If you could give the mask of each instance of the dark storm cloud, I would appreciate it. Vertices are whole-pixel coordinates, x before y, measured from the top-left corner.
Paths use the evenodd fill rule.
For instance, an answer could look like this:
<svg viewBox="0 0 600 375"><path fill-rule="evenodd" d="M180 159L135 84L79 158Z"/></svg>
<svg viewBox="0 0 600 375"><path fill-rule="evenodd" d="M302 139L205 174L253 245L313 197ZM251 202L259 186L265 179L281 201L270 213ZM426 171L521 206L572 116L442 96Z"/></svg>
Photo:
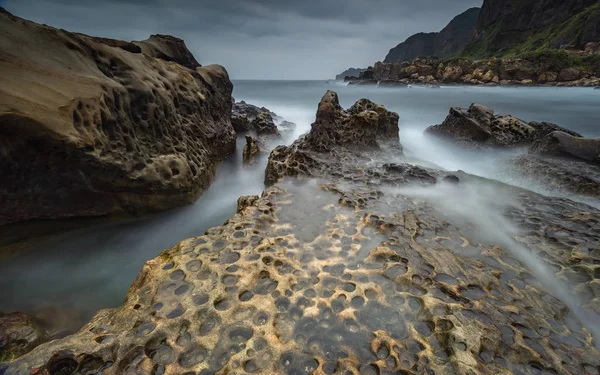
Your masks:
<svg viewBox="0 0 600 375"><path fill-rule="evenodd" d="M301 0L295 1L273 0L104 0L6 0L5 7L18 16L65 29L101 36L130 40L146 39L151 33L164 33L182 37L201 63L219 63L226 66L233 78L282 78L295 79L328 78L350 66L364 67L384 58L388 50L414 33L424 31L437 31L444 27L454 16L471 7L481 5L482 0Z"/></svg>

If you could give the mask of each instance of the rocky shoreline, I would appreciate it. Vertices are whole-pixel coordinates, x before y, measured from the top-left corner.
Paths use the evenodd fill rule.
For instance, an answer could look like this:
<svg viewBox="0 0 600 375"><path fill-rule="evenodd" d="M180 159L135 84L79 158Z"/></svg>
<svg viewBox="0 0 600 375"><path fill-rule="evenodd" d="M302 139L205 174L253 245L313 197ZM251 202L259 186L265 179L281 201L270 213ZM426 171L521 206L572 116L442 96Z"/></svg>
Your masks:
<svg viewBox="0 0 600 375"><path fill-rule="evenodd" d="M237 214L222 225L208 230L204 236L185 240L146 263L120 308L101 311L75 335L43 344L0 369L4 374L111 374L132 373L173 374L246 373L279 374L381 373L492 374L592 374L600 369L600 357L592 336L600 305L596 265L600 243L600 210L564 199L547 197L459 172L453 173L406 164L398 137L398 115L364 98L347 110L340 107L336 93L329 91L321 100L310 132L290 145L273 149L264 175L268 187L261 196L240 197ZM497 124L514 123L502 137L492 124L494 139L530 142L534 136L509 137L526 125L479 107L461 112L463 120ZM540 273L525 254L530 252L543 259L548 268ZM465 205L458 216L451 215L447 203ZM569 286L567 295L561 292L560 284ZM545 132L554 127L539 126Z"/></svg>
<svg viewBox="0 0 600 375"><path fill-rule="evenodd" d="M556 52L549 56L536 56L531 58L471 60L458 58L447 60L423 59L419 58L408 62L378 62L360 74L358 78L352 77L345 77L345 81L351 84L377 84L388 87L397 86L405 86L409 84L443 85L480 85L495 86L499 85L575 87L600 87L600 74L599 67L586 67L572 66L567 53Z"/></svg>

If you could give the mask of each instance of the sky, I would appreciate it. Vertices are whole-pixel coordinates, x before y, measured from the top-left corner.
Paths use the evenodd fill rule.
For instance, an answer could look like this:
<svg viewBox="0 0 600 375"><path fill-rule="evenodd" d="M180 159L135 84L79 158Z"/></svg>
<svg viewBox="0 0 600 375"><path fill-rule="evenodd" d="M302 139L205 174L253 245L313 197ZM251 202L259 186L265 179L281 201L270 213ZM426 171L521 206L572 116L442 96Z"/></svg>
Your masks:
<svg viewBox="0 0 600 375"><path fill-rule="evenodd" d="M0 0L0 5L19 17L60 28L92 35L127 40L144 40L152 34L169 34L182 38L202 65L217 63L226 67L232 79L328 79L350 67L366 67L384 58L388 51L414 33L439 31L455 16L473 6L481 6L483 0L219 0Z"/></svg>

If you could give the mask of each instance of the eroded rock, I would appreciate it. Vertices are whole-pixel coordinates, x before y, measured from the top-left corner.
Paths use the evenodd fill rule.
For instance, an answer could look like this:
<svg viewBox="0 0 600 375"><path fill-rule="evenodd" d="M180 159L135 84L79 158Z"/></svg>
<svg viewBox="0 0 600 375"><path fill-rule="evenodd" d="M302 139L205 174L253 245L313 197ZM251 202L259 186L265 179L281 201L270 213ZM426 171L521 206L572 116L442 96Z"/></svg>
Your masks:
<svg viewBox="0 0 600 375"><path fill-rule="evenodd" d="M274 150L269 164L284 163L286 168L275 168L281 180L258 197L242 197L238 202L238 212L222 226L208 230L205 235L183 241L145 264L121 308L101 311L78 334L42 345L8 365L7 372L17 375L86 368L87 373L119 374L123 373L206 374L212 373L307 374L341 373L364 374L494 374L535 373L578 374L597 370L600 360L589 329L597 316L600 300L592 291L598 284L595 261L600 243L600 210L563 199L550 198L457 172L460 185L436 183L449 174L398 162L397 140L384 141L398 117L364 100L345 112L339 105L336 93L328 92L321 102L311 132L290 146ZM569 294L581 299L581 308L595 313L590 321L580 322L567 305L551 295L520 255L529 252L544 260L552 279L570 282ZM477 191L480 196L478 212L455 217L449 207L468 205ZM503 239L500 233L514 226L524 229ZM504 209L500 202L512 199L516 201ZM349 135L358 132L365 137L351 140Z"/></svg>
<svg viewBox="0 0 600 375"><path fill-rule="evenodd" d="M104 215L114 213L140 213L165 209L192 202L210 182L215 165L235 150L235 134L230 121L232 85L224 68L216 65L199 67L180 39L154 35L142 47L150 44L166 54L156 57L135 50L127 43L72 33L20 19L5 12L0 12L0 51L12 51L0 63L0 148L2 155L0 162L0 224L36 219Z"/></svg>
<svg viewBox="0 0 600 375"><path fill-rule="evenodd" d="M243 151L243 163L248 165L252 165L256 163L256 159L260 153L260 149L258 145L256 140L251 136L247 135L245 136L246 142Z"/></svg>

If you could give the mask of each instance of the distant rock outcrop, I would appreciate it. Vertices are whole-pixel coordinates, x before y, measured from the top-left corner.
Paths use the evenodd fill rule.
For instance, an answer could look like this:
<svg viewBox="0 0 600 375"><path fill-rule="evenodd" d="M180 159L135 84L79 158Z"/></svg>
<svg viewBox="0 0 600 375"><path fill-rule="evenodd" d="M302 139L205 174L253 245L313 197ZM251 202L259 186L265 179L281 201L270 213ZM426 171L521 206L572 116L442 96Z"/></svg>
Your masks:
<svg viewBox="0 0 600 375"><path fill-rule="evenodd" d="M501 147L529 146L535 141L539 140L553 132L563 132L574 137L581 137L581 135L554 124L543 122L526 122L510 115L496 115L492 109L479 104L473 104L468 108L452 107L449 114L442 124L433 126L426 129L426 133L450 140L465 148Z"/></svg>
<svg viewBox="0 0 600 375"><path fill-rule="evenodd" d="M0 167L0 224L35 219L106 215L117 212L139 213L165 209L192 202L210 182L215 165L235 150L235 134L231 124L232 86L225 68L215 65L201 67L179 38L155 35L146 41L133 43L77 34L27 21L2 11L0 17Z"/></svg>
<svg viewBox="0 0 600 375"><path fill-rule="evenodd" d="M336 76L336 80L343 80L347 77L354 77L358 78L361 72L365 71L367 69L361 68L350 68L337 75Z"/></svg>
<svg viewBox="0 0 600 375"><path fill-rule="evenodd" d="M458 55L469 41L476 26L480 8L472 8L455 17L441 32L419 33L412 36L402 43L390 50L384 61L386 62L405 61L412 60L418 57L431 57L429 56L444 57Z"/></svg>

